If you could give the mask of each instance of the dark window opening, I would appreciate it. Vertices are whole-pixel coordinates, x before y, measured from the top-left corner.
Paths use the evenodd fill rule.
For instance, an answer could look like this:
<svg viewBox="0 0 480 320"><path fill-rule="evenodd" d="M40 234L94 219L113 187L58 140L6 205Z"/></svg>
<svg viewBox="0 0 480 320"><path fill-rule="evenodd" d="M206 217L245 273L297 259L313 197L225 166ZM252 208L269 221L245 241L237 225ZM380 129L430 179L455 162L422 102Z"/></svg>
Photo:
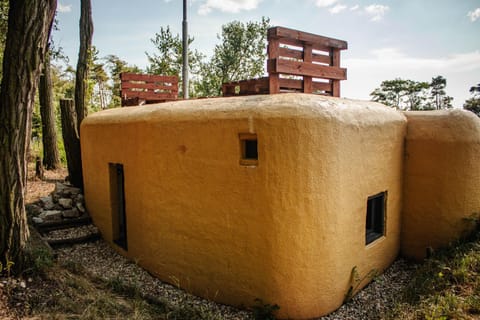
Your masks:
<svg viewBox="0 0 480 320"><path fill-rule="evenodd" d="M113 241L118 245L127 251L127 226L125 204L124 172L123 164L109 163L110 177L111 202L112 214L112 229Z"/></svg>
<svg viewBox="0 0 480 320"><path fill-rule="evenodd" d="M258 159L257 140L246 140L244 141L245 145L245 153L244 158L247 159Z"/></svg>
<svg viewBox="0 0 480 320"><path fill-rule="evenodd" d="M239 134L240 143L241 151L241 156L240 163L243 165L258 165L258 151L257 134L244 134Z"/></svg>
<svg viewBox="0 0 480 320"><path fill-rule="evenodd" d="M385 234L385 212L386 196L386 192L383 192L376 195L369 197L367 202L366 225L366 245L376 240L381 237Z"/></svg>

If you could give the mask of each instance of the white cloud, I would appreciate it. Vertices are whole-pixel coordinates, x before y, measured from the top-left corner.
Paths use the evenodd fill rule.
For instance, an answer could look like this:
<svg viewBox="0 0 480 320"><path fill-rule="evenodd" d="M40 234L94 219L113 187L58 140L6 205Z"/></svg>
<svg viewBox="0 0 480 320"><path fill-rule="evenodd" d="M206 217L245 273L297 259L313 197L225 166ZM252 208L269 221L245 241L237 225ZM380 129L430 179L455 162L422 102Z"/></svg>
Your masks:
<svg viewBox="0 0 480 320"><path fill-rule="evenodd" d="M355 5L351 7L350 8L351 11L355 11L359 9L359 5Z"/></svg>
<svg viewBox="0 0 480 320"><path fill-rule="evenodd" d="M215 9L219 10L223 12L236 13L243 10L247 10L246 11L255 9L262 0L207 0L199 7L198 13L202 15L206 15Z"/></svg>
<svg viewBox="0 0 480 320"><path fill-rule="evenodd" d="M410 56L395 48L381 48L370 52L370 56L363 58L347 58L342 61L342 66L348 68L348 80L342 82L342 96L361 99L370 99L369 94L385 80L389 80L397 78L408 79L419 81L431 81L431 78L438 75L444 76L447 80L447 86L446 90L447 94L454 97L454 106L461 107L464 101L470 97L468 90L472 85L478 82L478 75L480 71L480 51L476 51L445 56L425 58L421 57Z"/></svg>
<svg viewBox="0 0 480 320"><path fill-rule="evenodd" d="M65 5L63 5L63 4L59 2L57 6L57 10L58 12L63 13L71 12L71 8L72 6L71 4Z"/></svg>
<svg viewBox="0 0 480 320"><path fill-rule="evenodd" d="M378 21L383 19L383 17L390 8L385 5L373 4L366 7L365 8L365 12L371 17L370 21Z"/></svg>
<svg viewBox="0 0 480 320"><path fill-rule="evenodd" d="M335 5L336 6L330 8L329 11L329 12L333 14L337 14L343 11L347 8L347 6L340 4L339 4Z"/></svg>
<svg viewBox="0 0 480 320"><path fill-rule="evenodd" d="M337 2L337 0L316 0L316 6L321 7L327 7L331 6Z"/></svg>
<svg viewBox="0 0 480 320"><path fill-rule="evenodd" d="M480 8L476 8L475 10L468 12L467 16L469 17L472 22L473 22L480 18Z"/></svg>

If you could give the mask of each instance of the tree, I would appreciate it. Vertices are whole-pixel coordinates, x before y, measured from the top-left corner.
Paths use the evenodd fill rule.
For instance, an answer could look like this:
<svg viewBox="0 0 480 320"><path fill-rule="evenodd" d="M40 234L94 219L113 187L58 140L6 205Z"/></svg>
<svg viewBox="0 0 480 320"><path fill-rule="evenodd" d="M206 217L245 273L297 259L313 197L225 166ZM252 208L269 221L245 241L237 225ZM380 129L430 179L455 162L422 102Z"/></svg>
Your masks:
<svg viewBox="0 0 480 320"><path fill-rule="evenodd" d="M260 22L251 22L243 23L238 21L234 21L222 26L222 34L217 36L222 42L215 46L214 53L210 61L201 65L200 72L200 78L196 85L196 91L200 94L206 96L216 96L221 95L221 88L223 83L227 82L260 77L265 74L265 63L267 56L266 48L267 42L266 40L270 19L263 17Z"/></svg>
<svg viewBox="0 0 480 320"><path fill-rule="evenodd" d="M393 107L397 109L403 109L403 99L408 93L408 85L407 81L399 78L392 80L386 80L381 83L380 88L376 88L370 95L372 96L372 100L378 102L382 103L388 106Z"/></svg>
<svg viewBox="0 0 480 320"><path fill-rule="evenodd" d="M115 55L109 55L105 57L106 62L105 64L110 74L110 77L113 83L113 85L111 89L112 91L109 107L118 107L121 105L120 86L121 82L120 77L121 72L130 72L141 73L142 71L140 68L134 65L128 65L128 63Z"/></svg>
<svg viewBox="0 0 480 320"><path fill-rule="evenodd" d="M15 263L14 268L20 271L23 266L23 255L29 234L24 204L24 196L26 181L26 159L30 134L33 103L37 85L57 4L57 0L29 0L21 1L11 0L9 4L8 27L6 38L3 65L3 76L0 88L0 222L0 261L3 267Z"/></svg>
<svg viewBox="0 0 480 320"><path fill-rule="evenodd" d="M183 55L182 57L183 47L183 43L179 34L174 35L171 31L169 25L165 28L161 27L160 32L155 34L155 38L151 39L151 41L155 47L157 52L150 54L146 52L149 63L146 72L152 74L178 76L180 84L183 80L182 77ZM189 50L188 55L188 61L190 73L194 79L197 73L198 74L201 62L204 56L195 50ZM193 43L194 39L189 37L188 42L189 48L191 43ZM183 95L180 87L179 96Z"/></svg>
<svg viewBox="0 0 480 320"><path fill-rule="evenodd" d="M466 100L463 106L464 109L474 112L476 115L480 117L480 83L475 86L472 86L469 91L472 95L471 99Z"/></svg>
<svg viewBox="0 0 480 320"><path fill-rule="evenodd" d="M89 64L91 52L91 47L93 32L93 24L91 6L91 0L81 0L81 9L80 24L79 28L80 32L80 46L77 64L75 87L75 105L78 132L80 132L80 127L81 121L85 118L87 111L87 105L85 100L88 84L88 78Z"/></svg>
<svg viewBox="0 0 480 320"><path fill-rule="evenodd" d="M430 89L434 107L438 110L451 107L451 102L453 98L446 95L445 88L448 81L442 76L437 76L432 78L430 85Z"/></svg>
<svg viewBox="0 0 480 320"><path fill-rule="evenodd" d="M446 85L446 79L441 76L433 77L431 83L398 78L391 80L386 80L381 83L380 87L375 89L371 94L373 100L401 110L426 110L447 108L451 107L451 102L453 98L446 95L445 89Z"/></svg>
<svg viewBox="0 0 480 320"><path fill-rule="evenodd" d="M55 169L60 167L60 159L57 144L57 138L55 118L53 96L53 89L50 64L50 50L47 49L42 75L40 77L39 92L40 112L42 123L43 160L43 165L48 169Z"/></svg>

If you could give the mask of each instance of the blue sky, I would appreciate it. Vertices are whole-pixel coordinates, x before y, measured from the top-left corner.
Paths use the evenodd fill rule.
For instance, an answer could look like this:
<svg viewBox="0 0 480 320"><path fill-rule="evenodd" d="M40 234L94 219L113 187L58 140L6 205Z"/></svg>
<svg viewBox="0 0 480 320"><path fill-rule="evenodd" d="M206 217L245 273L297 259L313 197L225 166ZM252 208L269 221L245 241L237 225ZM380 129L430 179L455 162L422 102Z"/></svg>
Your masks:
<svg viewBox="0 0 480 320"><path fill-rule="evenodd" d="M245 21L259 21L262 16L269 17L272 24L341 39L348 41L349 49L342 52L342 66L348 68L348 80L342 82L342 97L358 99L369 99L369 93L383 81L398 77L420 81L430 81L433 76L442 75L447 79L447 93L454 97L454 106L461 106L470 95L467 89L480 82L480 0L273 0L188 0L189 33L195 38L192 47L207 55L211 55L222 25L234 20ZM150 40L160 28L169 25L173 32L181 34L182 18L182 0L92 0L94 25L94 44L99 50L101 56L114 54L130 63L143 67L148 63L145 52L154 52ZM54 33L55 42L62 47L70 59L70 64L75 65L78 49L79 0L59 0L58 11L59 31Z"/></svg>

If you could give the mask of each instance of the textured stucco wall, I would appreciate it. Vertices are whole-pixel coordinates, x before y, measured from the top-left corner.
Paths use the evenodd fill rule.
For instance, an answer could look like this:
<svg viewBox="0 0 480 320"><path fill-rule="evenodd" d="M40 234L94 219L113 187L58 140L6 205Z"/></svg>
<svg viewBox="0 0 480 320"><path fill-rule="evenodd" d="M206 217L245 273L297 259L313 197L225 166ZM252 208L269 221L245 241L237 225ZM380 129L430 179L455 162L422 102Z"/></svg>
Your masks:
<svg viewBox="0 0 480 320"><path fill-rule="evenodd" d="M408 257L416 259L424 259L428 247L435 249L446 245L464 235L471 229L472 223L467 218L480 212L480 119L470 112L462 110L455 109L446 111L410 112L405 113L408 119L406 143L404 197L402 229L402 254Z"/></svg>
<svg viewBox="0 0 480 320"><path fill-rule="evenodd" d="M374 103L299 94L276 95L197 100L109 110L91 115L82 124L81 132L82 154L87 208L106 240L112 241L112 220L108 163L124 164L128 241L128 253L114 245L117 250L130 257L165 281L178 283L189 292L228 304L250 306L258 298L281 307L279 314L281 318L303 319L315 317L331 312L340 306L349 287L352 268L356 266L361 277L373 269L384 270L396 257L400 247L400 216L402 196L403 143L407 122L402 114ZM365 226L367 197L387 190L386 236L369 245L365 246ZM239 133L256 133L258 138L258 165L254 167L240 165Z"/></svg>

